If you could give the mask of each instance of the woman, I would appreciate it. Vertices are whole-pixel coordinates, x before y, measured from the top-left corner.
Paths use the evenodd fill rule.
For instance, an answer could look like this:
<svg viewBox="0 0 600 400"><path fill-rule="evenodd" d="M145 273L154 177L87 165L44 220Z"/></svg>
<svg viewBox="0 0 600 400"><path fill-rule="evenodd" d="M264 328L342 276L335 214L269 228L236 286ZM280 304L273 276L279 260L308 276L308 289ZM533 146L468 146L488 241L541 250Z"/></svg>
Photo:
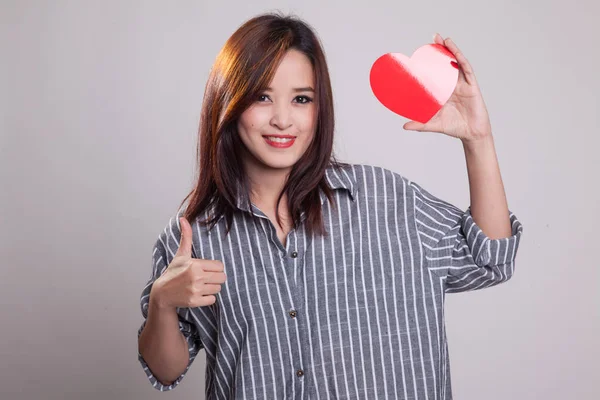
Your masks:
<svg viewBox="0 0 600 400"><path fill-rule="evenodd" d="M269 399L296 398L407 398L448 399L452 398L443 306L445 294L491 287L512 277L522 226L508 209L495 154L488 115L471 67L453 42L436 35L435 42L446 46L458 60L460 75L454 95L428 123L407 122L404 129L439 132L459 138L464 145L470 185L471 205L465 212L438 198L397 173L377 166L341 163L332 156L334 124L333 99L324 55L313 29L297 18L265 13L246 22L228 40L218 56L206 86L199 131L199 175L194 189L157 239L154 249L152 275L140 298L144 321L139 331L139 358L151 383L159 390L170 390L179 384L202 347L206 352L206 397Z"/></svg>

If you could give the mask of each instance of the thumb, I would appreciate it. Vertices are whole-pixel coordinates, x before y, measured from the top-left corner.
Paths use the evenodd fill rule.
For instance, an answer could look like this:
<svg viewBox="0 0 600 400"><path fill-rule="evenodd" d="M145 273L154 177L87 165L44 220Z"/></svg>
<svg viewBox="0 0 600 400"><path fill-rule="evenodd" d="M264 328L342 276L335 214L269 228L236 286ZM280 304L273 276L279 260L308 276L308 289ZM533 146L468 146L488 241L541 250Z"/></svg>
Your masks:
<svg viewBox="0 0 600 400"><path fill-rule="evenodd" d="M189 223L186 218L182 217L179 220L180 224L181 237L179 247L177 252L174 256L185 256L191 258L192 254L192 229Z"/></svg>
<svg viewBox="0 0 600 400"><path fill-rule="evenodd" d="M405 123L403 127L406 130L423 131L425 126L425 124L415 121L412 121Z"/></svg>

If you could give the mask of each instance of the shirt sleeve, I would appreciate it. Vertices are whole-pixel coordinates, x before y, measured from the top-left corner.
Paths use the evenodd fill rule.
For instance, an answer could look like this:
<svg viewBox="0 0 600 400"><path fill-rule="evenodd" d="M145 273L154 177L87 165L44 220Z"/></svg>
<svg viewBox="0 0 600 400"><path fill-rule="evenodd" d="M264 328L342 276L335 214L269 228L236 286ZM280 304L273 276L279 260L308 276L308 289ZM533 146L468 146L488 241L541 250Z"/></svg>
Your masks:
<svg viewBox="0 0 600 400"><path fill-rule="evenodd" d="M490 239L474 221L469 208L464 211L447 202L435 197L416 183L410 182L411 186L414 190L414 209L417 229L429 269L434 271L443 278L446 293L470 291L493 286L506 281L512 277L514 273L516 255L523 229L522 224L513 213L509 211L511 234L508 238Z"/></svg>
<svg viewBox="0 0 600 400"><path fill-rule="evenodd" d="M148 313L148 308L151 288L155 280L160 277L170 263L178 249L180 241L180 233L179 222L180 212L176 217L172 217L162 233L159 236L154 246L152 261L152 274L141 294L141 309L144 320L138 330L138 340L147 321ZM179 384L186 374L203 345L200 339L197 328L192 319L192 314L188 308L177 308L179 324L179 328L186 340L188 345L189 355L188 365L182 374L171 385L165 385L158 380L154 375L146 362L138 350L138 359L142 366L150 382L157 390L166 391L173 389Z"/></svg>

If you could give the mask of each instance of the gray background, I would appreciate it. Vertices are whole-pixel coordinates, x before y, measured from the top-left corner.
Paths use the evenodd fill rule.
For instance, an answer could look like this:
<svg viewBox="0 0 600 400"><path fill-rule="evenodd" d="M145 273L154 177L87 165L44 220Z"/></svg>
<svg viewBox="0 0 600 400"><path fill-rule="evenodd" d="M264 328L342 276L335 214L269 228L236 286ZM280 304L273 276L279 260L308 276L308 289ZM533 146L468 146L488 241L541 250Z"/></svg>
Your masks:
<svg viewBox="0 0 600 400"><path fill-rule="evenodd" d="M466 209L470 193L461 142L440 134L403 131L405 119L385 109L372 94L368 81L369 68L377 57L388 52L409 53L431 41L434 31L453 38L473 65L489 110L509 205L525 226L513 280L494 288L448 296L446 306L454 395L456 399L597 399L599 374L598 173L599 123L598 119L599 7L597 1L376 1L350 6L346 2L202 1L2 1L0 8L0 243L2 276L0 280L0 399L153 399L162 397L149 383L137 359L137 330L142 321L138 298L151 270L152 245L192 183L197 128L204 86L215 56L229 35L247 18L274 9L298 14L314 26L323 42L333 81L337 127L335 149L342 160L383 166L405 175L440 197ZM180 386L165 396L174 399L204 399L205 356L203 351Z"/></svg>

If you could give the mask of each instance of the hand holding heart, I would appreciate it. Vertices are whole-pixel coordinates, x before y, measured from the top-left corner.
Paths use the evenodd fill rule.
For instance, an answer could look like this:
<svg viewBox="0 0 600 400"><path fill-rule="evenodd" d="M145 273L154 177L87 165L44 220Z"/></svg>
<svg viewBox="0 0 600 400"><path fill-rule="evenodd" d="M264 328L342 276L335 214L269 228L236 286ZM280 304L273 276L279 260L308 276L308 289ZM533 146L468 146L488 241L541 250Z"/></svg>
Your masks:
<svg viewBox="0 0 600 400"><path fill-rule="evenodd" d="M467 141L489 136L491 132L491 127L487 110L472 68L469 62L450 37L444 40L440 35L436 34L434 40L438 44L445 45L452 53L458 62L459 70L458 82L452 95L444 105L429 121L424 124L414 121L410 121L404 125L404 129L420 131L440 132Z"/></svg>
<svg viewBox="0 0 600 400"><path fill-rule="evenodd" d="M371 72L371 85L375 94L384 105L393 111L410 119L403 127L405 130L440 132L467 142L491 136L491 126L488 113L472 68L469 62L450 37L444 40L438 33L434 38L435 45L426 45L416 51L411 59L399 53L389 53L375 62ZM458 78L456 81L456 69L458 69ZM452 85L456 83L452 91Z"/></svg>

